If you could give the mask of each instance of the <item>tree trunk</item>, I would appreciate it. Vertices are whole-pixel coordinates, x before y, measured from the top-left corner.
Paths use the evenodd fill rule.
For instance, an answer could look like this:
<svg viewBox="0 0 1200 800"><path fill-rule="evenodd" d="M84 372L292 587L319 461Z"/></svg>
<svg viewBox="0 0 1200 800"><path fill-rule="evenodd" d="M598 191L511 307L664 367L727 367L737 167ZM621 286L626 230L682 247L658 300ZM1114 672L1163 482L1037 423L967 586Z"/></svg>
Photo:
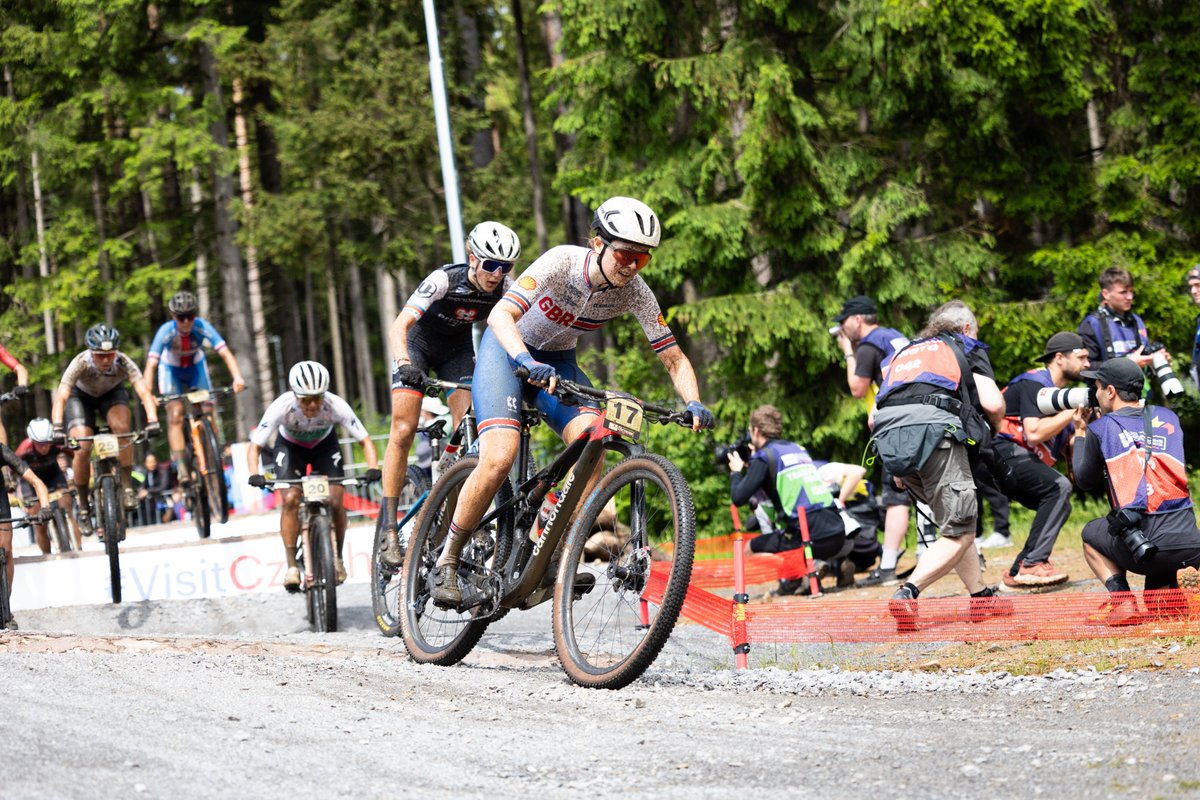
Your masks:
<svg viewBox="0 0 1200 800"><path fill-rule="evenodd" d="M270 402L275 396L271 373L259 267L253 232L253 194L247 128L243 107L243 94L240 80L233 79L234 116L241 194L250 234L246 249L248 299L251 313L251 326L256 359L259 366L258 379L264 404Z"/></svg>
<svg viewBox="0 0 1200 800"><path fill-rule="evenodd" d="M50 274L49 257L45 237L44 204L40 184L39 159L37 148L32 148L31 153L31 171L35 210L35 221L36 233L39 250L39 274L44 281L48 279ZM51 311L48 307L43 309L43 319L46 353L53 356L57 351L53 320Z"/></svg>
<svg viewBox="0 0 1200 800"><path fill-rule="evenodd" d="M483 93L476 84L482 64L481 46L478 22L471 9L464 9L462 2L456 2L454 8L458 24L458 35L461 41L464 73L457 83L466 88L469 96L467 103L482 116L486 116L486 110L483 99ZM473 165L476 169L486 167L492 160L495 153L489 130L483 129L472 132L470 137Z"/></svg>
<svg viewBox="0 0 1200 800"><path fill-rule="evenodd" d="M26 180L25 165L23 159L18 158L16 162L17 178L15 188L15 225L17 236L17 247L18 251L30 242L28 201L26 194ZM15 108L16 99L12 73L9 65L5 64L3 68L7 96ZM22 260L22 276L27 279L32 279L35 275L35 269L32 263Z"/></svg>
<svg viewBox="0 0 1200 800"><path fill-rule="evenodd" d="M547 250L549 245L543 208L544 204L541 169L538 142L538 133L534 111L525 37L521 0L513 0L512 5L516 39L516 54L521 100L523 124L527 145L532 193L532 206L539 253Z"/></svg>
<svg viewBox="0 0 1200 800"><path fill-rule="evenodd" d="M232 176L221 168L219 157L214 159L214 237L222 281L222 297L228 338L244 375L249 378L246 390L237 396L238 431L246 431L257 422L264 405L258 378L260 371L253 344L246 275L235 239L236 223L231 213L234 191ZM199 58L206 92L214 97L218 108L224 109L223 94L213 54L206 44L199 47ZM223 114L214 118L209 130L219 150L229 150L228 128Z"/></svg>
<svg viewBox="0 0 1200 800"><path fill-rule="evenodd" d="M103 191L98 168L93 164L92 173L92 193L93 211L97 234L98 256L98 266L101 282L106 287L104 303L105 321L110 327L116 325L116 305L112 302L110 289L113 277L106 250L106 230Z"/></svg>
<svg viewBox="0 0 1200 800"><path fill-rule="evenodd" d="M328 325L331 335L331 346L336 392L344 398L348 398L344 355L343 354L337 291L334 281L337 274L336 240L332 221L326 220L327 246L326 294L328 317Z"/></svg>
<svg viewBox="0 0 1200 800"><path fill-rule="evenodd" d="M585 205L567 193L562 193L561 198L561 209L567 241L571 243L581 244L588 238L591 222L589 212ZM564 60L561 50L562 38L562 21L558 11L551 11L543 15L543 26L550 62L552 69L561 66ZM556 132L554 136L556 157L557 162L561 163L574 145L574 136ZM556 110L556 119L566 112L566 107L561 102Z"/></svg>
<svg viewBox="0 0 1200 800"><path fill-rule="evenodd" d="M190 190L191 208L194 216L193 229L193 245L195 252L195 285L199 308L199 315L203 318L211 320L213 308L210 293L210 278L207 260L207 246L202 217L203 194L200 179L200 169L193 166Z"/></svg>
<svg viewBox="0 0 1200 800"><path fill-rule="evenodd" d="M378 415L378 408L375 395L366 310L363 300L363 288L358 262L351 257L348 267L349 276L348 297L350 309L353 353L356 368L358 391L363 407L363 413L373 421Z"/></svg>
<svg viewBox="0 0 1200 800"><path fill-rule="evenodd" d="M305 305L307 354L304 360L321 360L320 341L317 335L318 323L315 294L311 268L306 265L305 274Z"/></svg>

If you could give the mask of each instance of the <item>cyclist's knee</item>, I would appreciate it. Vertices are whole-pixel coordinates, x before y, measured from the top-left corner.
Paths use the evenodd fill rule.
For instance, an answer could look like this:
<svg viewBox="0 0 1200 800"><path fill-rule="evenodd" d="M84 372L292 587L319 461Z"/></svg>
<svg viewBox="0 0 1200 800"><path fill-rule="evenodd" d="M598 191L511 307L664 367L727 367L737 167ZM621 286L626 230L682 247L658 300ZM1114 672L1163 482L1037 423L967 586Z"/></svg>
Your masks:
<svg viewBox="0 0 1200 800"><path fill-rule="evenodd" d="M175 427L181 426L183 419L183 412L182 403L178 402L168 403L167 412L167 417L168 425Z"/></svg>
<svg viewBox="0 0 1200 800"><path fill-rule="evenodd" d="M284 513L296 513L300 505L300 497L298 493L287 492L283 495L282 506Z"/></svg>

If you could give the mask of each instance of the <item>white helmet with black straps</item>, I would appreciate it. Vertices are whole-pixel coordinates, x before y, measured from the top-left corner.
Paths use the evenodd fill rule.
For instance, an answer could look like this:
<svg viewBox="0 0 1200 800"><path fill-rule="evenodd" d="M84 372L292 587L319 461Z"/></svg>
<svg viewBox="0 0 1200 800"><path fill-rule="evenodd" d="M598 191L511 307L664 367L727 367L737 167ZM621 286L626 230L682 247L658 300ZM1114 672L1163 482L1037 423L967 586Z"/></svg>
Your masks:
<svg viewBox="0 0 1200 800"><path fill-rule="evenodd" d="M289 385L293 393L299 397L321 395L329 389L330 377L328 370L320 363L313 361L301 361L294 365L289 372Z"/></svg>
<svg viewBox="0 0 1200 800"><path fill-rule="evenodd" d="M49 419L39 417L33 419L28 423L26 431L28 437L32 442L45 444L53 441L54 437L54 431L52 423Z"/></svg>
<svg viewBox="0 0 1200 800"><path fill-rule="evenodd" d="M513 263L520 257L521 247L517 234L505 225L494 221L484 221L475 226L467 237L467 242L472 252L480 259L489 259Z"/></svg>
<svg viewBox="0 0 1200 800"><path fill-rule="evenodd" d="M657 216L647 205L635 199L621 196L616 196L608 199L596 209L593 226L599 235L606 240L611 241L617 239L656 248L660 244L662 226Z"/></svg>

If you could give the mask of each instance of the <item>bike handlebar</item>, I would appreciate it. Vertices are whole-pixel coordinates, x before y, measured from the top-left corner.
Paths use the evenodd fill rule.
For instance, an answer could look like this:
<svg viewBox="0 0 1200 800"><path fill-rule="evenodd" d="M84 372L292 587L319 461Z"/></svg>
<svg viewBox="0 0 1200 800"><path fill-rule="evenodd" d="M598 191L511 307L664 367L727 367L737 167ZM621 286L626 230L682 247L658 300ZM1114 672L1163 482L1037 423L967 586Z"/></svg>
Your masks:
<svg viewBox="0 0 1200 800"><path fill-rule="evenodd" d="M335 477L319 476L313 475L308 478L323 477L331 484L346 486L353 486L366 485L368 482L357 477ZM291 486L295 486L300 485L305 482L306 478L296 478L292 479L275 479L266 483L274 491Z"/></svg>
<svg viewBox="0 0 1200 800"><path fill-rule="evenodd" d="M13 527L27 527L43 523L45 521L36 519L32 516L27 515L19 518L8 518L6 519L0 518L0 525L10 525Z"/></svg>
<svg viewBox="0 0 1200 800"><path fill-rule="evenodd" d="M140 443L148 440L146 429L122 433L100 433L87 436L72 437L70 436L66 437L66 446L72 449L78 449L79 442L92 441L99 436L114 436L119 439L131 439L133 444Z"/></svg>
<svg viewBox="0 0 1200 800"><path fill-rule="evenodd" d="M157 405L162 406L174 401L187 400L190 392L185 392L173 394L162 395L156 399ZM208 391L210 395L210 401L217 398L233 394L233 389L228 387L205 390L193 390L196 391Z"/></svg>
<svg viewBox="0 0 1200 800"><path fill-rule="evenodd" d="M686 427L691 427L693 423L693 414L688 411L680 411L667 407L644 401L629 393L603 390L577 383L559 376L556 383L554 394L559 396L572 394L590 398L604 402L615 396L629 398L641 405L648 420L662 424L674 423ZM517 376L523 379L528 376L528 370L521 366L516 372Z"/></svg>

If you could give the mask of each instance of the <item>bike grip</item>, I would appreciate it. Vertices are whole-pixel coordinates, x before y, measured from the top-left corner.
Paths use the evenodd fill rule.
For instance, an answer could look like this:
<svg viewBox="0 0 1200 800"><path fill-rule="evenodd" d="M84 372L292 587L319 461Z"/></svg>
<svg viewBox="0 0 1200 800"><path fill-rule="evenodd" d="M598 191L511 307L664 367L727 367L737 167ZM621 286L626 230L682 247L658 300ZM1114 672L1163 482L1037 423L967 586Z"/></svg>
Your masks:
<svg viewBox="0 0 1200 800"><path fill-rule="evenodd" d="M514 374L518 379L525 380L529 377L529 369L523 366L518 366L514 372Z"/></svg>

